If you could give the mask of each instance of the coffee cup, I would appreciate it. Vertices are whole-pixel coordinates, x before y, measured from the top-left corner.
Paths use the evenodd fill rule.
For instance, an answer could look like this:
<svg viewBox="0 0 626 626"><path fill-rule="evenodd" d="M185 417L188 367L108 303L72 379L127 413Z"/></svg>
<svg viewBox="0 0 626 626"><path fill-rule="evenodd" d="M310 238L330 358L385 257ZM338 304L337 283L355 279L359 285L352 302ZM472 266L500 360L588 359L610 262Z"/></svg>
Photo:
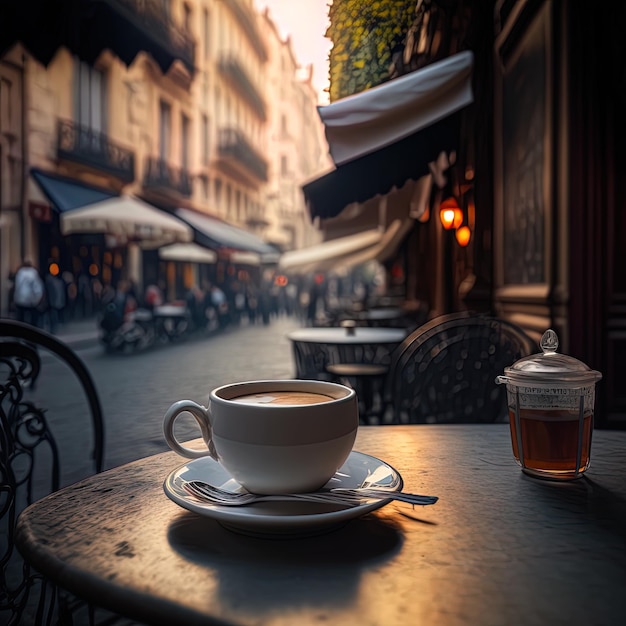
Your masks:
<svg viewBox="0 0 626 626"><path fill-rule="evenodd" d="M227 384L211 391L207 408L189 399L175 402L167 411L164 418L164 436L171 449L187 458L210 457L219 462L243 487L252 492L264 494L314 491L323 486L346 460L352 449L358 427L358 406L355 390L339 384L312 380L263 380ZM198 423L206 449L194 449L187 447L176 438L173 428L177 419L184 412L190 413Z"/></svg>

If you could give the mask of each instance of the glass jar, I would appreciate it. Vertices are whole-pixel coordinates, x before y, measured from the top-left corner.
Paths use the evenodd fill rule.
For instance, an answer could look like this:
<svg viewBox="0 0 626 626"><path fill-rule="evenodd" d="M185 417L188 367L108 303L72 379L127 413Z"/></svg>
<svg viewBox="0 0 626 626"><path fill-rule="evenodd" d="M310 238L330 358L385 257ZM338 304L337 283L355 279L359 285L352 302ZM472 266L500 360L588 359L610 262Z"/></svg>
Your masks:
<svg viewBox="0 0 626 626"><path fill-rule="evenodd" d="M514 457L525 473L533 476L552 479L569 480L578 478L589 468L595 403L595 384L603 376L575 358L557 353L559 342L555 331L547 330L539 343L543 352L523 358L504 370L504 375L497 377L496 382L506 385L512 445Z"/></svg>

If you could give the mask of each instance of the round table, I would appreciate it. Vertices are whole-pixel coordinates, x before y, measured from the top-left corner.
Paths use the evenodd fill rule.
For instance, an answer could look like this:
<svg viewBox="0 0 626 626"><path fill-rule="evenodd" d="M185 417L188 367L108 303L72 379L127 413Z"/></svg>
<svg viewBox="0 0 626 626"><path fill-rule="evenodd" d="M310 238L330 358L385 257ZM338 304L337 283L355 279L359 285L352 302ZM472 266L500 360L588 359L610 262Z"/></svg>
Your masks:
<svg viewBox="0 0 626 626"><path fill-rule="evenodd" d="M397 320L401 319L406 315L406 311L397 307L385 307L381 308L374 308L358 312L355 315L355 319L370 322L380 322Z"/></svg>
<svg viewBox="0 0 626 626"><path fill-rule="evenodd" d="M298 329L288 333L287 337L293 342L342 345L349 344L400 344L407 335L407 330L398 328L358 327L350 329L339 327L314 327Z"/></svg>
<svg viewBox="0 0 626 626"><path fill-rule="evenodd" d="M57 584L101 606L151 625L316 626L323 624L404 626L418 624L445 626L560 624L579 626L623 623L626 603L626 432L594 431L591 466L584 478L564 484L525 476L513 460L509 428L505 425L445 425L378 426L360 427L354 449L386 461L401 473L407 491L440 496L438 503L425 508L393 503L324 535L277 540L243 536L224 529L218 522L180 508L164 495L162 485L168 473L186 461L171 451L118 467L68 487L33 504L21 514L15 539L21 553L41 572Z"/></svg>
<svg viewBox="0 0 626 626"><path fill-rule="evenodd" d="M295 330L286 335L292 342L297 378L308 379L329 380L343 383L355 388L360 402L360 411L362 423L369 417L377 421L381 420L386 407L383 399L385 382L394 350L407 337L407 330L399 328L373 327L315 327Z"/></svg>

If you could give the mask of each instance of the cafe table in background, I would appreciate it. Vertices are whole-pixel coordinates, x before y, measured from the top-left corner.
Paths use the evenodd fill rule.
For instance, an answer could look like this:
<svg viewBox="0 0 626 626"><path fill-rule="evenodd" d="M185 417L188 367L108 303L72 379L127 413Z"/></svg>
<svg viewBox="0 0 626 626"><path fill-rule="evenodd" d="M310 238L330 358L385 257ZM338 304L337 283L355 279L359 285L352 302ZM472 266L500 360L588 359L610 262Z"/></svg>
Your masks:
<svg viewBox="0 0 626 626"><path fill-rule="evenodd" d="M339 363L356 363L372 365L389 365L392 351L406 338L408 330L400 328L383 328L339 326L335 327L315 327L298 329L286 334L292 345L296 369L296 378L312 378L323 377L327 372L327 366Z"/></svg>
<svg viewBox="0 0 626 626"><path fill-rule="evenodd" d="M545 481L524 475L513 460L508 425L408 425L360 427L354 449L390 464L402 474L406 491L440 496L438 504L422 508L393 503L317 535L279 533L272 538L247 535L225 529L218 521L186 510L167 498L162 487L166 476L187 461L170 451L123 465L61 490L27 507L18 520L16 543L26 559L52 581L95 604L149 624L303 626L326 624L346 626L404 626L418 624L449 626L559 624L575 626L622 625L626 611L626 432L595 431L591 467L584 477L570 482Z"/></svg>

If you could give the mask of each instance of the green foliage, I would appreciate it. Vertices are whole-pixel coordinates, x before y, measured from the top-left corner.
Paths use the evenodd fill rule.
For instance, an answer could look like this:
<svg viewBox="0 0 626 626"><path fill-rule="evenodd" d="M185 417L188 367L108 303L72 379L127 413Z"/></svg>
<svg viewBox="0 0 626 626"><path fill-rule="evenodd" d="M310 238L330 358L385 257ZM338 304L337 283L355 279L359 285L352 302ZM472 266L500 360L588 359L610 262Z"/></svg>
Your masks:
<svg viewBox="0 0 626 626"><path fill-rule="evenodd" d="M333 101L377 85L387 80L394 50L401 45L415 16L416 0L334 0L329 8L330 23L326 35L333 43L330 55L330 100Z"/></svg>

